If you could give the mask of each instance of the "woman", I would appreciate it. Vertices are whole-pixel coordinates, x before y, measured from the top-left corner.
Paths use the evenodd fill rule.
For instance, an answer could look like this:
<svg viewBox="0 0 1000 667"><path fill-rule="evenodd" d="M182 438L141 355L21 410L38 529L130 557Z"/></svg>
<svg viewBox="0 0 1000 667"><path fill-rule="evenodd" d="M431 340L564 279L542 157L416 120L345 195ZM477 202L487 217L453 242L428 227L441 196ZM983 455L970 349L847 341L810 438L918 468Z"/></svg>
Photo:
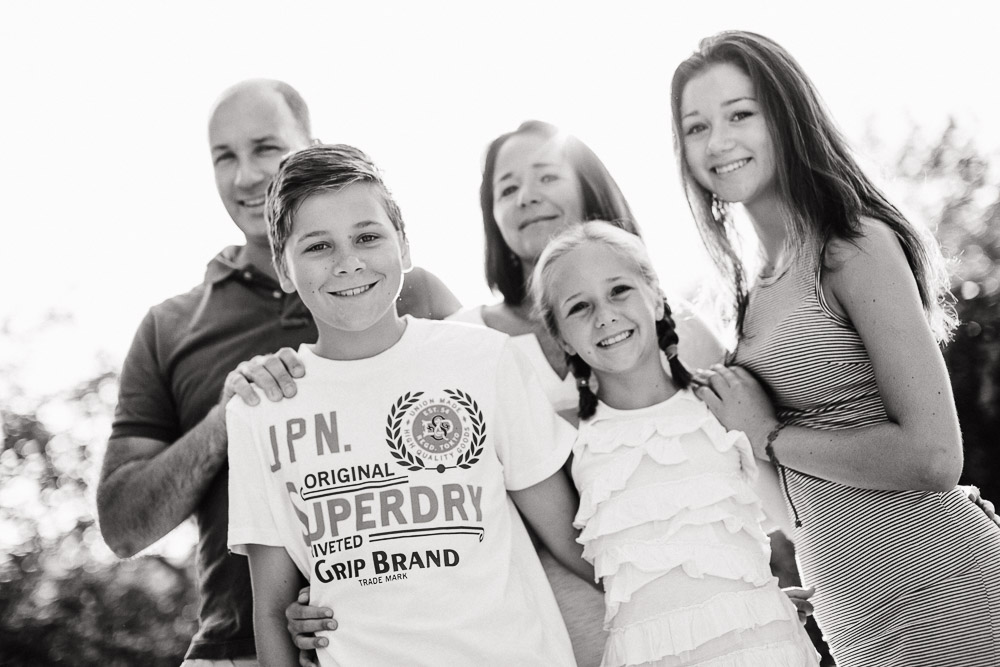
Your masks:
<svg viewBox="0 0 1000 667"><path fill-rule="evenodd" d="M688 201L707 247L736 294L737 347L732 368L718 366L696 375L698 392L727 428L746 431L759 458L770 460L780 470L788 505L796 520L795 541L804 583L815 586L816 618L839 666L1000 665L1000 529L955 486L962 468L961 439L947 372L938 345L955 325L944 299L947 287L939 250L897 211L861 171L798 64L775 42L750 32L725 32L703 40L697 52L676 68L671 88L675 147ZM759 238L763 269L748 291L743 263L734 247L732 204L741 204ZM769 387L766 394L754 376Z"/></svg>
<svg viewBox="0 0 1000 667"><path fill-rule="evenodd" d="M528 121L490 143L485 156L480 194L485 240L486 282L503 297L500 303L464 309L449 319L484 325L509 334L531 361L555 409L576 424L577 385L566 364L566 354L541 322L531 317L533 302L526 287L537 260L548 241L565 228L588 220L605 219L633 234L640 234L626 199L602 162L585 143L547 123ZM564 567L542 548L538 552L567 626L579 666L600 665L606 634L603 628L604 604L603 595ZM706 324L681 308L675 315L682 356L692 364L704 366L722 358L724 350Z"/></svg>

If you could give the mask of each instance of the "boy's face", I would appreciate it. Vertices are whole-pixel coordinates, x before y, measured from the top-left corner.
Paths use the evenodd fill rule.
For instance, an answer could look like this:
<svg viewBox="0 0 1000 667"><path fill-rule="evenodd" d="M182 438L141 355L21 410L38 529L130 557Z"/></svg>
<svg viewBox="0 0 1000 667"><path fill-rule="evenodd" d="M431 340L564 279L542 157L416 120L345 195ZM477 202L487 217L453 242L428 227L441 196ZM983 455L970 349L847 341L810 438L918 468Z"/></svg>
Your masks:
<svg viewBox="0 0 1000 667"><path fill-rule="evenodd" d="M395 301L401 289L403 273L411 268L408 245L402 235L394 228L371 185L359 182L335 192L320 192L305 199L294 214L291 233L284 249L285 266L278 271L282 288L288 292L297 291L319 325L342 331L360 332L396 320Z"/></svg>

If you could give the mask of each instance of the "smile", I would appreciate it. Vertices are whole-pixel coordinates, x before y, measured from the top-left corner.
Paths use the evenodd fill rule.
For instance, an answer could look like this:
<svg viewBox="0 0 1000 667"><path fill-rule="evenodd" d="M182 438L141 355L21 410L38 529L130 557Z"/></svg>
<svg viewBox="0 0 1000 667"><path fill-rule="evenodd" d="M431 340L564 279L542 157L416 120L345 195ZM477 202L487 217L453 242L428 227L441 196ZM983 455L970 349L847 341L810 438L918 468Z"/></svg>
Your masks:
<svg viewBox="0 0 1000 667"><path fill-rule="evenodd" d="M249 199L239 200L240 205L246 207L255 207L262 206L265 201L265 197L261 196L261 197L253 199Z"/></svg>
<svg viewBox="0 0 1000 667"><path fill-rule="evenodd" d="M544 222L554 220L560 216L554 215L550 215L548 216L540 216L529 219L521 222L518 228L519 231L524 229L530 225L539 222Z"/></svg>
<svg viewBox="0 0 1000 667"><path fill-rule="evenodd" d="M328 292L333 296L342 297L353 297L365 293L374 287L376 283L369 284L345 290Z"/></svg>
<svg viewBox="0 0 1000 667"><path fill-rule="evenodd" d="M597 342L597 346L605 348L609 347L628 339L633 336L634 330L628 330Z"/></svg>
<svg viewBox="0 0 1000 667"><path fill-rule="evenodd" d="M712 171L719 175L724 175L735 171L743 167L750 162L750 158L745 158L730 163L712 168Z"/></svg>

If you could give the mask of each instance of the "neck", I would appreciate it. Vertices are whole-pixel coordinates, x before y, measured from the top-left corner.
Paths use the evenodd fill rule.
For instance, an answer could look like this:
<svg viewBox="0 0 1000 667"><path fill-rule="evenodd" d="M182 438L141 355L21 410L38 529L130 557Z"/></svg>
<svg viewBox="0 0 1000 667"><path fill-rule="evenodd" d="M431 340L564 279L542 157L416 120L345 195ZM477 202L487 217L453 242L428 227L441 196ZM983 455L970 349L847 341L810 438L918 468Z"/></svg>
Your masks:
<svg viewBox="0 0 1000 667"><path fill-rule="evenodd" d="M777 263L782 257L788 237L789 213L776 197L768 197L744 206L757 235L765 261L771 264Z"/></svg>
<svg viewBox="0 0 1000 667"><path fill-rule="evenodd" d="M394 307L375 325L360 331L347 331L330 327L317 320L319 334L317 343L311 348L316 355L327 359L347 361L371 358L389 349L399 341L406 329L406 320L399 316Z"/></svg>
<svg viewBox="0 0 1000 667"><path fill-rule="evenodd" d="M240 252L240 257L241 261L253 265L256 269L275 280L278 280L277 275L272 263L270 247L266 241L262 246L260 242L248 238L246 243L242 248Z"/></svg>
<svg viewBox="0 0 1000 667"><path fill-rule="evenodd" d="M599 383L598 396L602 402L613 408L620 409L639 409L662 403L678 391L677 387L662 365L658 347L656 353L632 370L617 373L595 372Z"/></svg>

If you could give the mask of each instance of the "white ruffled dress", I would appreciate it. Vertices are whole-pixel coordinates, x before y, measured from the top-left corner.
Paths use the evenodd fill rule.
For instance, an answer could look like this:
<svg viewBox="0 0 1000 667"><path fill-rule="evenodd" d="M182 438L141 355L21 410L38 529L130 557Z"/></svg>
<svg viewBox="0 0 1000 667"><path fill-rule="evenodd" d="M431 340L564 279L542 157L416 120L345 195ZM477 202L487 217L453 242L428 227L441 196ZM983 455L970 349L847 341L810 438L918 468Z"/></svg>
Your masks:
<svg viewBox="0 0 1000 667"><path fill-rule="evenodd" d="M681 390L663 403L636 410L618 410L601 403L594 417L581 424L574 450L573 477L582 497L574 525L583 530L579 539L605 590L605 627L610 631L601 666L634 665L728 667L798 667L818 665L818 658L794 608L769 569L769 540L761 529L762 509L751 484L757 472L749 442L741 432L727 432L690 390Z"/></svg>

